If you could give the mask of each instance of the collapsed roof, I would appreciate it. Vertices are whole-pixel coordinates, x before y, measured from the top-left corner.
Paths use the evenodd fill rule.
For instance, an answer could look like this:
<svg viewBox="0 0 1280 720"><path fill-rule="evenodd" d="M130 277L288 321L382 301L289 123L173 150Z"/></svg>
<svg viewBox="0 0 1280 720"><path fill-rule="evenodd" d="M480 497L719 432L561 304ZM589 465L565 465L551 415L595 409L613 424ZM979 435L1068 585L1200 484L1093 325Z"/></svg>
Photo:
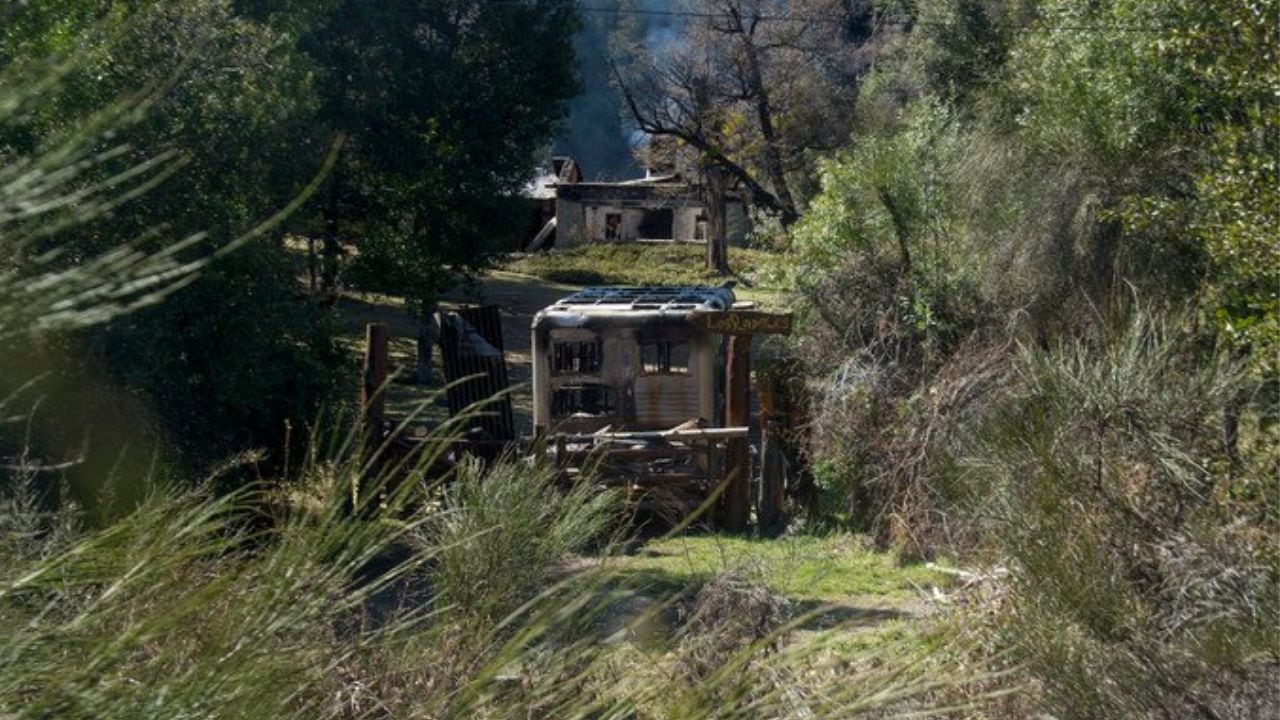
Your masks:
<svg viewBox="0 0 1280 720"><path fill-rule="evenodd" d="M604 286L587 288L559 300L538 313L534 320L534 327L577 327L590 328L602 325L625 325L641 321L664 320L684 320L694 313L725 311L731 309L735 301L735 295L730 287L674 286Z"/></svg>

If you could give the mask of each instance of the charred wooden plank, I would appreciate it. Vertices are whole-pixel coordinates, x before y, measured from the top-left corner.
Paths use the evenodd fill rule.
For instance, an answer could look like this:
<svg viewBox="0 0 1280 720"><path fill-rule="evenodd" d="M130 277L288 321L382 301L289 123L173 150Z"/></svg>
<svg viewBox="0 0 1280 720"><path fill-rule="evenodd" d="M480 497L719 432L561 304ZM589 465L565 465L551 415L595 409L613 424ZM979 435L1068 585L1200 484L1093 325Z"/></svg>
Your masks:
<svg viewBox="0 0 1280 720"><path fill-rule="evenodd" d="M566 434L562 436L569 442L585 442L597 439L628 440L664 440L668 439L691 440L724 440L736 438L746 438L750 429L743 425L718 428L690 428L655 431L637 431L623 432Z"/></svg>
<svg viewBox="0 0 1280 720"><path fill-rule="evenodd" d="M480 433L484 440L503 442L515 440L515 427L511 399L507 394L508 378L502 350L500 318L496 307L486 306L443 315L440 339L446 380L449 384L446 394L451 416L456 416L469 410L475 414L468 425ZM479 322L479 327L472 324L463 313Z"/></svg>

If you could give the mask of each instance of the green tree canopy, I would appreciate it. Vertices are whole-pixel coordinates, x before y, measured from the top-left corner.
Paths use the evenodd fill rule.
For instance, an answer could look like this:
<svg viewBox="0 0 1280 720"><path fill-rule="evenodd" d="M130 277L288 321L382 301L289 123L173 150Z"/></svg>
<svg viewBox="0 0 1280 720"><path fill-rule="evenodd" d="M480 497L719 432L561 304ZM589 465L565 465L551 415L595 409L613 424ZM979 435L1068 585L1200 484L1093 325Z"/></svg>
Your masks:
<svg viewBox="0 0 1280 720"><path fill-rule="evenodd" d="M482 268L523 223L511 200L532 175L541 151L549 144L577 87L572 38L579 22L571 0L533 0L517 3L490 3L479 0L393 0L375 3L350 0L330 3L322 11L289 9L283 15L302 28L298 46L316 63L319 106L315 125L321 133L345 135L348 142L319 207L325 243L325 285L332 285L341 253L340 241L358 248L352 272L361 287L403 295L426 324L436 295L456 282L459 274ZM420 341L420 376L429 376L430 333L425 326Z"/></svg>

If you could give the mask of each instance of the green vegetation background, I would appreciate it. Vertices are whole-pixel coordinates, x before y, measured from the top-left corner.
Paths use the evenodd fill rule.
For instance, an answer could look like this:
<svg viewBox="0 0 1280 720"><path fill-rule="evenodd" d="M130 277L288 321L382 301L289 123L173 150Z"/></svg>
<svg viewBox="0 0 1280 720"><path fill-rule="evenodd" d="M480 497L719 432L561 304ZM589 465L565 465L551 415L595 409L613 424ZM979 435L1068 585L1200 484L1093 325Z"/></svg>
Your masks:
<svg viewBox="0 0 1280 720"><path fill-rule="evenodd" d="M792 510L826 535L775 541L705 538L658 541L624 565L656 595L694 583L695 602L663 597L652 613L685 614L656 647L616 643L606 631L627 583L610 574L564 577L572 553L608 545L609 498L553 490L549 470L521 465L462 466L442 491L425 456L390 497L370 494L362 444L319 415L353 368L334 345L335 305L344 284L399 296L418 320L456 276L488 266L510 222L504 199L520 189L575 90L571 42L577 19L569 1L106 3L54 0L0 11L0 239L8 263L0 277L4 484L2 530L0 713L17 717L296 716L591 714L620 717L817 716L932 709L979 717L1224 717L1264 713L1275 672L1280 585L1277 407L1280 70L1275 1L1112 0L1096 3L967 0L874 7L885 23L846 117L852 138L823 156L800 222L755 250L730 252L733 269L800 314L793 344L807 401L803 447L813 489ZM779 640L792 606L871 593L900 609L920 585L955 574L911 562L940 557L979 567L938 622L905 631L907 649L877 654L850 627L797 644ZM689 248L599 248L512 260L511 269L557 280L706 282ZM284 223L260 224L301 198ZM849 530L892 556L867 551Z"/></svg>

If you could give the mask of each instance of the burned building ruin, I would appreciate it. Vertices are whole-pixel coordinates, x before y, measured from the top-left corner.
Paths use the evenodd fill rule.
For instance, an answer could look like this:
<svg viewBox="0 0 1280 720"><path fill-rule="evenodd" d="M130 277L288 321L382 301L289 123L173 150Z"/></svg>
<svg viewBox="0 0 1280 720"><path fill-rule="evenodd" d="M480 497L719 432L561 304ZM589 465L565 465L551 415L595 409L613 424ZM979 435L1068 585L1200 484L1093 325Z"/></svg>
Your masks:
<svg viewBox="0 0 1280 720"><path fill-rule="evenodd" d="M542 210L541 229L528 246L531 251L552 246L563 248L595 243L646 241L702 242L708 238L708 211L700 186L677 173L647 173L644 178L615 182L584 182L581 170L572 158L558 157L553 160L553 172L539 180L528 192L538 201ZM726 197L726 236L731 245L744 245L749 226L745 204L735 192ZM545 218L553 206L555 217Z"/></svg>

